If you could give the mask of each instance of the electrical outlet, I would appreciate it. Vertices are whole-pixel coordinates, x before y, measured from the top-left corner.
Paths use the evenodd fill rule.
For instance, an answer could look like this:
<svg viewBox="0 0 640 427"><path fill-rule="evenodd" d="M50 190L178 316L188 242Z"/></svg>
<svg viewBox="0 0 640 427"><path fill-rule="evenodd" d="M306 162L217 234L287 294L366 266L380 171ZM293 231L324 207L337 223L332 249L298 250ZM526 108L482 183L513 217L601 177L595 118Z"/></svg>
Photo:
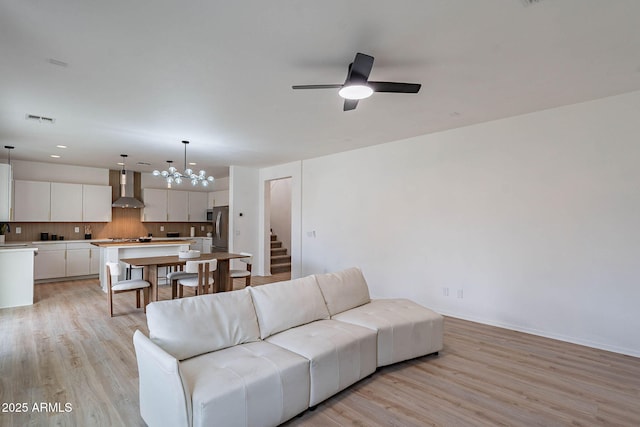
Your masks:
<svg viewBox="0 0 640 427"><path fill-rule="evenodd" d="M205 226L201 226L200 229L200 231L204 231L205 230Z"/></svg>
<svg viewBox="0 0 640 427"><path fill-rule="evenodd" d="M160 231L164 231L164 226L160 226Z"/></svg>
<svg viewBox="0 0 640 427"><path fill-rule="evenodd" d="M443 296L449 296L449 289L448 287L444 287L442 288Z"/></svg>
<svg viewBox="0 0 640 427"><path fill-rule="evenodd" d="M21 231L21 227L16 227L15 230L16 234L21 234L22 230Z"/></svg>
<svg viewBox="0 0 640 427"><path fill-rule="evenodd" d="M463 289L458 289L457 292L457 298L462 299L463 299Z"/></svg>
<svg viewBox="0 0 640 427"><path fill-rule="evenodd" d="M79 227L75 227L74 230L75 233L79 233L80 232L80 228Z"/></svg>

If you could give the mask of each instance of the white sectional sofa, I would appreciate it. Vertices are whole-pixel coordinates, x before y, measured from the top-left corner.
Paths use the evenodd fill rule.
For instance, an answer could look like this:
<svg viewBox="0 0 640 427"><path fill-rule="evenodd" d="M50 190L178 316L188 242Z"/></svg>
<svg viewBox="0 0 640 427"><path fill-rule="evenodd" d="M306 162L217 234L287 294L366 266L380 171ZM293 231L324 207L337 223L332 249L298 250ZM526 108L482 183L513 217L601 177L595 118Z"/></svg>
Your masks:
<svg viewBox="0 0 640 427"><path fill-rule="evenodd" d="M317 275L230 292L152 303L147 308L149 338L137 330L133 337L139 372L141 416L149 426L275 426L314 406L372 373L379 367L440 351L443 345L443 318L438 314L409 300L401 299L371 300L366 282L360 270L353 268L336 273Z"/></svg>

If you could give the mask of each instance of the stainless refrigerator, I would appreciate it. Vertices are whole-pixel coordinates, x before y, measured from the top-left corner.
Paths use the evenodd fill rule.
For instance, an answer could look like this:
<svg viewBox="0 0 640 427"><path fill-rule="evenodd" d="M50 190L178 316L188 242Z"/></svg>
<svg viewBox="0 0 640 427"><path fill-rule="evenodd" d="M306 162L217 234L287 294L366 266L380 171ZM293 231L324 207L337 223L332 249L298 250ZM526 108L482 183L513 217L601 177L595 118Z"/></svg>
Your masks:
<svg viewBox="0 0 640 427"><path fill-rule="evenodd" d="M212 252L228 252L229 222L229 206L222 206L220 207L214 207L212 210L213 234Z"/></svg>

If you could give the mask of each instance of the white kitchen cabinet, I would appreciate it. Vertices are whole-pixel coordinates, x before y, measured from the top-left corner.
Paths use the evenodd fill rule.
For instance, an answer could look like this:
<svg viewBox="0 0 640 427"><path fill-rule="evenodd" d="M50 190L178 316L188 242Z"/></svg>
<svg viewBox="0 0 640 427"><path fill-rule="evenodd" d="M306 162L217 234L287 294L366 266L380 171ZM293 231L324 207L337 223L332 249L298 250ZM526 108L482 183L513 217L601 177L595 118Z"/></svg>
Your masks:
<svg viewBox="0 0 640 427"><path fill-rule="evenodd" d="M142 216L141 220L144 222L167 222L167 190L155 189L143 189L143 201L145 206L142 210Z"/></svg>
<svg viewBox="0 0 640 427"><path fill-rule="evenodd" d="M90 249L86 249L67 249L66 254L66 276L70 277L77 276L90 275Z"/></svg>
<svg viewBox="0 0 640 427"><path fill-rule="evenodd" d="M45 222L50 221L50 210L51 206L50 189L50 182L14 180L14 221L19 222Z"/></svg>
<svg viewBox="0 0 640 427"><path fill-rule="evenodd" d="M84 222L111 222L112 218L112 186L92 185L83 185L82 188L83 193L82 216Z"/></svg>
<svg viewBox="0 0 640 427"><path fill-rule="evenodd" d="M83 213L83 193L82 184L50 182L50 198L51 202L50 221L55 222L81 222Z"/></svg>
<svg viewBox="0 0 640 427"><path fill-rule="evenodd" d="M189 218L189 192L183 191L168 190L167 221L172 222L188 222Z"/></svg>
<svg viewBox="0 0 640 427"><path fill-rule="evenodd" d="M229 206L229 190L222 190L208 193L208 208L223 206Z"/></svg>
<svg viewBox="0 0 640 427"><path fill-rule="evenodd" d="M12 220L11 216L12 196L12 175L11 166L8 164L0 164L0 222L8 222Z"/></svg>
<svg viewBox="0 0 640 427"><path fill-rule="evenodd" d="M39 245L37 254L34 260L34 279L37 280L66 277L66 244L61 243L59 244L47 244Z"/></svg>
<svg viewBox="0 0 640 427"><path fill-rule="evenodd" d="M208 201L208 193L202 192L173 190L151 189L143 189L143 201L145 205L142 211L142 222L206 222L206 213Z"/></svg>
<svg viewBox="0 0 640 427"><path fill-rule="evenodd" d="M99 248L87 242L70 242L66 244L66 276L68 277L90 275L95 274L99 274Z"/></svg>
<svg viewBox="0 0 640 427"><path fill-rule="evenodd" d="M88 274L99 274L100 272L100 249L97 247L93 246L90 250L90 267L89 269L90 273Z"/></svg>
<svg viewBox="0 0 640 427"><path fill-rule="evenodd" d="M208 194L204 192L192 192L188 192L188 204L189 210L188 217L188 221L193 222L206 222L206 214L208 199Z"/></svg>

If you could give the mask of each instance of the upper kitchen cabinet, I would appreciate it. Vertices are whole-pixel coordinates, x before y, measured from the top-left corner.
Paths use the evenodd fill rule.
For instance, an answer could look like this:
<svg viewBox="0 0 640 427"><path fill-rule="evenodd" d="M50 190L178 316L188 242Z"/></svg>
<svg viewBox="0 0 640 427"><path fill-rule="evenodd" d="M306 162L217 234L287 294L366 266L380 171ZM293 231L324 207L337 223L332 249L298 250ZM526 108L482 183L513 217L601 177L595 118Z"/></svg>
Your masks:
<svg viewBox="0 0 640 427"><path fill-rule="evenodd" d="M14 222L111 222L111 187L107 186L49 182L15 180L14 185Z"/></svg>
<svg viewBox="0 0 640 427"><path fill-rule="evenodd" d="M50 215L50 221L55 222L79 222L83 221L83 189L81 184L60 183L52 182L50 185L50 198L51 202Z"/></svg>
<svg viewBox="0 0 640 427"><path fill-rule="evenodd" d="M143 196L144 208L141 210L142 216L141 220L148 222L167 222L167 191L159 189L143 189Z"/></svg>
<svg viewBox="0 0 640 427"><path fill-rule="evenodd" d="M142 222L206 222L207 198L207 193L202 192L173 190L151 189L143 189L143 201L145 205L142 211Z"/></svg>
<svg viewBox="0 0 640 427"><path fill-rule="evenodd" d="M112 186L90 185L83 185L83 221L88 222L111 222L112 218Z"/></svg>
<svg viewBox="0 0 640 427"><path fill-rule="evenodd" d="M12 204L11 195L12 191L11 174L11 166L8 164L0 164L0 222L7 222L11 221L11 208Z"/></svg>
<svg viewBox="0 0 640 427"><path fill-rule="evenodd" d="M223 206L229 206L229 190L222 190L208 193L208 208Z"/></svg>
<svg viewBox="0 0 640 427"><path fill-rule="evenodd" d="M188 204L189 208L189 222L207 222L206 218L206 214L208 199L208 194L203 192L195 192L191 191L193 192L189 192L189 200Z"/></svg>
<svg viewBox="0 0 640 427"><path fill-rule="evenodd" d="M189 222L189 192L183 191L168 190L167 221L172 222Z"/></svg>
<svg viewBox="0 0 640 427"><path fill-rule="evenodd" d="M49 182L14 180L14 221L19 222L45 222L50 221L51 197L51 186Z"/></svg>

